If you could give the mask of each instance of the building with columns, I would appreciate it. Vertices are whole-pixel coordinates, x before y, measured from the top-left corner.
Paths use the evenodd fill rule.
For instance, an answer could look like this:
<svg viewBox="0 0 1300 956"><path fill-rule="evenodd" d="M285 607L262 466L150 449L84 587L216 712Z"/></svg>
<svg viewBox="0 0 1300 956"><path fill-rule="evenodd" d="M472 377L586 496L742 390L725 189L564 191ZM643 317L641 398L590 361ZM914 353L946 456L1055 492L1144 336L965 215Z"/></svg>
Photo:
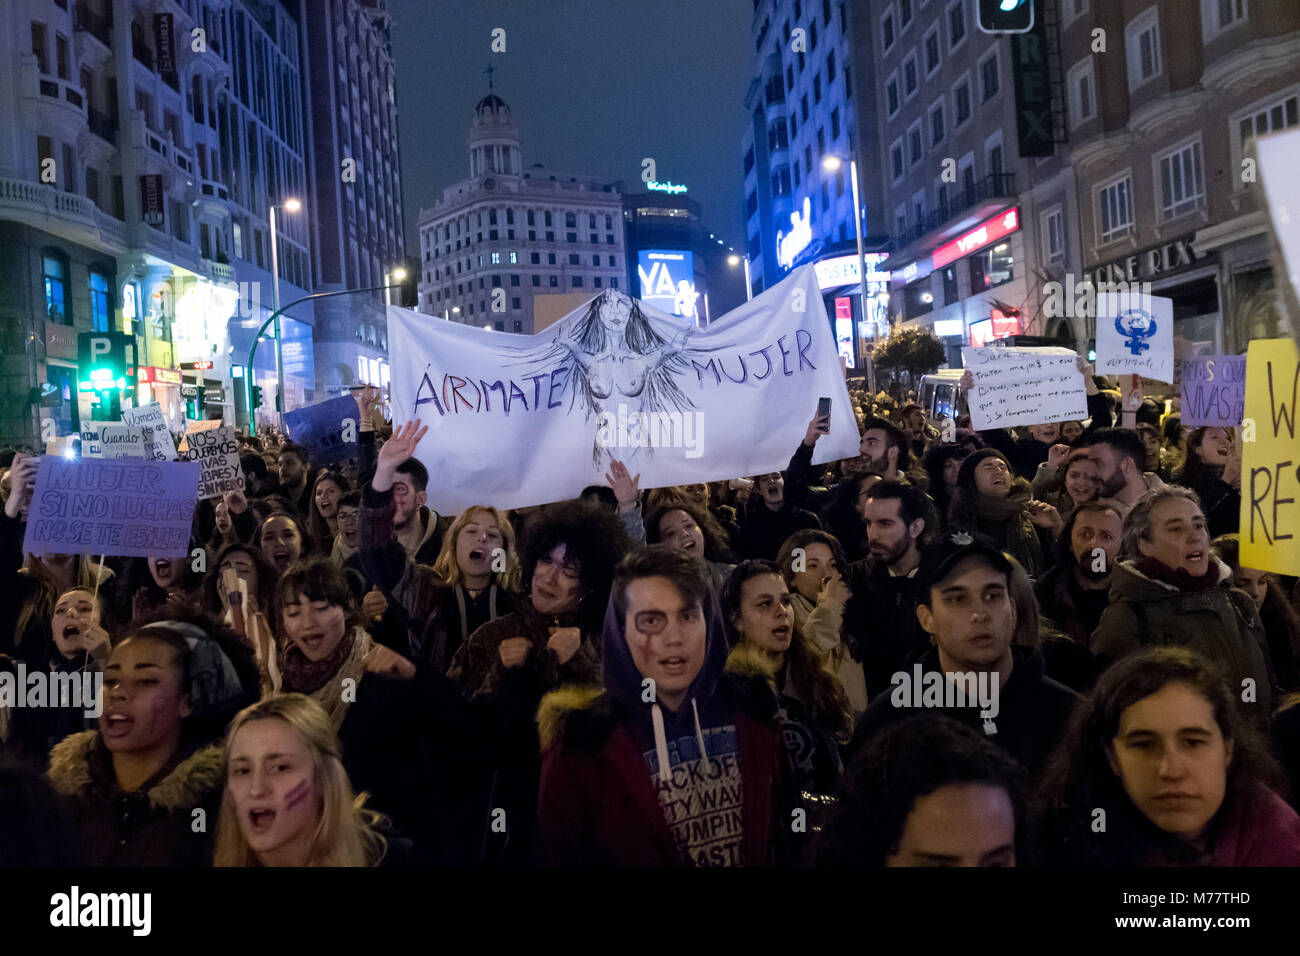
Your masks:
<svg viewBox="0 0 1300 956"><path fill-rule="evenodd" d="M420 212L420 272L418 310L446 319L516 333L534 332L534 297L567 293L597 293L603 289L625 287L628 268L625 252L622 199L617 183L555 172L536 164L524 168L519 129L506 102L491 91L476 104L469 136L469 177L445 189L438 203Z"/></svg>

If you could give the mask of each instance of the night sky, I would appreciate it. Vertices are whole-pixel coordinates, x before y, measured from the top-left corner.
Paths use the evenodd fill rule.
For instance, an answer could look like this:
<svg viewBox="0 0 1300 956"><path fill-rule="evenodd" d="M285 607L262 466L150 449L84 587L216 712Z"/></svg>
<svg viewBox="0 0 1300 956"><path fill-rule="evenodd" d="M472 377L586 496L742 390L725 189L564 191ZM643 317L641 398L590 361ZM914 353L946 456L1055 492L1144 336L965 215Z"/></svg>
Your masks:
<svg viewBox="0 0 1300 956"><path fill-rule="evenodd" d="M432 206L444 188L468 176L467 135L474 105L487 91L486 67L492 63L494 90L508 103L520 128L524 167L540 162L554 171L625 181L628 189L641 188L641 158L654 157L658 180L688 185L688 195L700 203L706 228L740 251L744 245L742 135L746 119L743 101L756 62L750 32L751 0L389 0L397 81L398 116L408 256L417 257L419 208ZM491 53L491 30L506 29L506 53Z"/></svg>

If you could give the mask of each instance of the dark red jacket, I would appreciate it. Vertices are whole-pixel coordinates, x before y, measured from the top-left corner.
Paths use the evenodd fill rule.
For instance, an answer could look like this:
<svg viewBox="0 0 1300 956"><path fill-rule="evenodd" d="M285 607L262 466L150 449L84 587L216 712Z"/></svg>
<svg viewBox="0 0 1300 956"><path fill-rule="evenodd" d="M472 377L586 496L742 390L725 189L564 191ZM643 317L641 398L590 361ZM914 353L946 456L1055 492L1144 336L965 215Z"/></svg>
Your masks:
<svg viewBox="0 0 1300 956"><path fill-rule="evenodd" d="M539 794L536 857L539 864L579 866L685 866L689 863L678 850L659 803L641 747L636 742L621 703L598 689L566 688L547 696L539 715L544 753ZM745 857L748 865L778 865L789 862L794 802L783 739L775 718L776 699L765 679L726 673L717 687L736 726L741 778Z"/></svg>

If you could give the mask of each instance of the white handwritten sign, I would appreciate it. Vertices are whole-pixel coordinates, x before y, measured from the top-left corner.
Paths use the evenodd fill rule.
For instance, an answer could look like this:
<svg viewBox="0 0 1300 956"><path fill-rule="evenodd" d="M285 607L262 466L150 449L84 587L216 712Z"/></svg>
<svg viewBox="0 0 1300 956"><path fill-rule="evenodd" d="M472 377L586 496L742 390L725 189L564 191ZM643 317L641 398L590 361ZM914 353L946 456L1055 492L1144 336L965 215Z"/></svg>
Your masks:
<svg viewBox="0 0 1300 956"><path fill-rule="evenodd" d="M984 430L1065 421L1083 420L1088 417L1086 387L1075 352L1061 347L1030 348L968 347L962 349L964 365L975 374L975 387L966 395L974 430Z"/></svg>
<svg viewBox="0 0 1300 956"><path fill-rule="evenodd" d="M1098 373L1108 375L1137 374L1162 383L1174 383L1173 303L1169 298L1139 294L1110 292L1096 295L1096 366Z"/></svg>
<svg viewBox="0 0 1300 956"><path fill-rule="evenodd" d="M159 403L155 401L142 407L123 409L122 414L125 423L142 427L145 431L147 442L146 458L157 461L168 461L177 460L178 454L164 415Z"/></svg>
<svg viewBox="0 0 1300 956"><path fill-rule="evenodd" d="M237 490L242 491L244 487L244 478L239 458L239 446L232 428L216 422L217 427L192 430L187 434L188 444L186 452L186 460L199 462L201 466L198 496L200 500L219 497L228 491Z"/></svg>

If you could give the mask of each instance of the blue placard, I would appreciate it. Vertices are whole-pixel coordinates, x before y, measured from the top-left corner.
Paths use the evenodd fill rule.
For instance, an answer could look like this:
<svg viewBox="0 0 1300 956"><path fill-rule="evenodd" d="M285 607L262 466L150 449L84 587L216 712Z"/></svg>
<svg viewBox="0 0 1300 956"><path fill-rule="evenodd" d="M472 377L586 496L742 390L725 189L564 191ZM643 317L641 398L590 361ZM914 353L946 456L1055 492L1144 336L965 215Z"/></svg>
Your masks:
<svg viewBox="0 0 1300 956"><path fill-rule="evenodd" d="M286 413L283 417L285 426L292 440L307 449L312 467L339 464L355 457L357 447L355 435L359 425L360 416L355 399L347 395ZM345 422L350 420L352 424L348 432L354 440L345 441Z"/></svg>
<svg viewBox="0 0 1300 956"><path fill-rule="evenodd" d="M1181 421L1185 427L1215 426L1228 427L1241 425L1243 421L1246 386L1246 356L1216 355L1182 360L1181 377L1182 386Z"/></svg>
<svg viewBox="0 0 1300 956"><path fill-rule="evenodd" d="M57 456L42 457L27 522L24 549L33 554L94 554L143 557L154 555L170 557L188 556L193 516L196 507L200 468L199 462L161 462L101 459L68 459Z"/></svg>

